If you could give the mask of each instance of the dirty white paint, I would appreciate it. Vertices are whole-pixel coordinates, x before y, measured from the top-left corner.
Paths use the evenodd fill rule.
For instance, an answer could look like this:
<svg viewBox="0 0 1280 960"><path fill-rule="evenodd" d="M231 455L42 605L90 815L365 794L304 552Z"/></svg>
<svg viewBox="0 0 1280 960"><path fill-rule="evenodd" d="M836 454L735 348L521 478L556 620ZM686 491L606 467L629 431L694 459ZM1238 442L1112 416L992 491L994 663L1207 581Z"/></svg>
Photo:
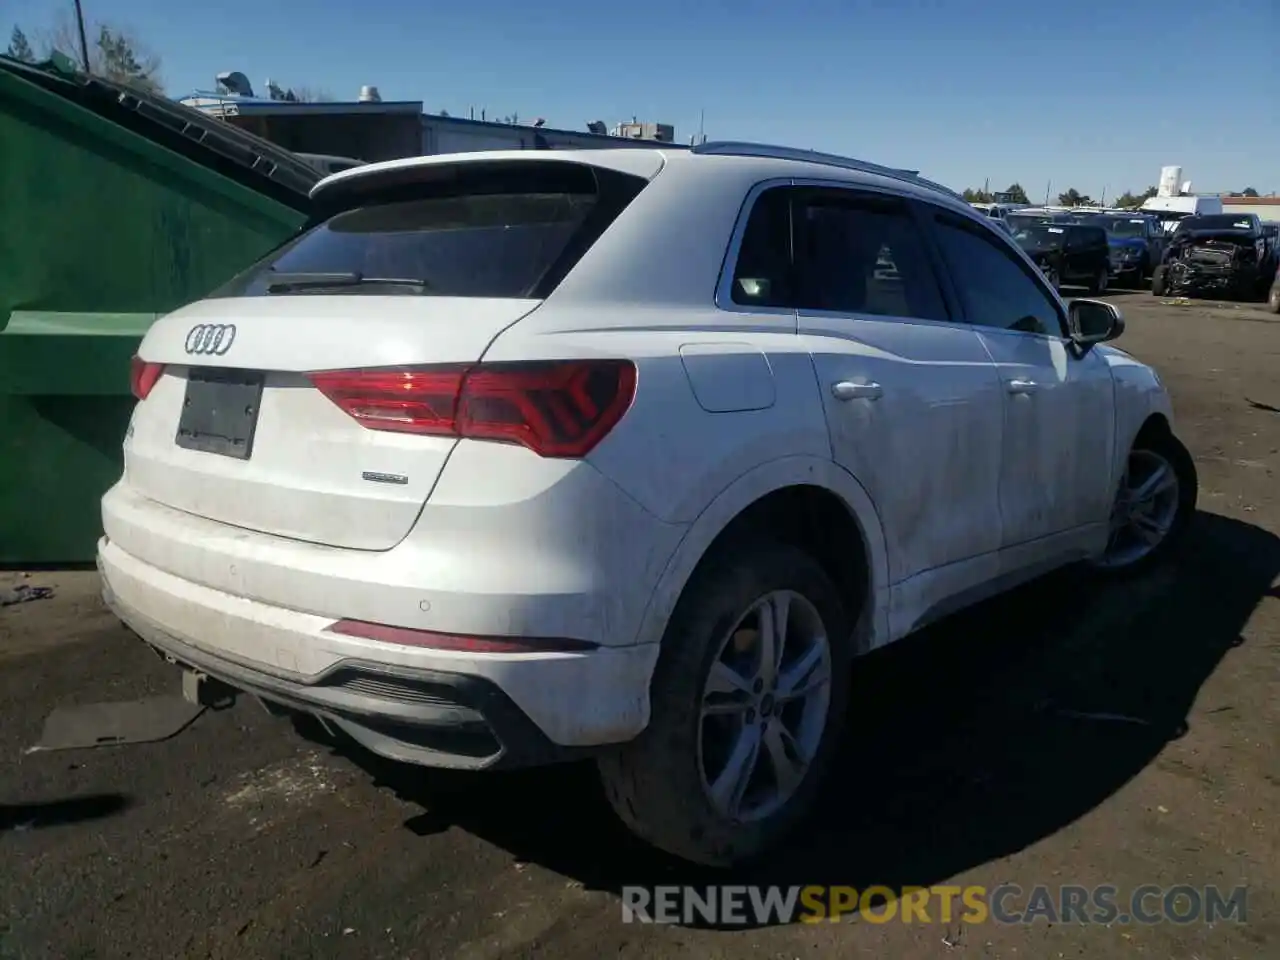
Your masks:
<svg viewBox="0 0 1280 960"><path fill-rule="evenodd" d="M545 301L317 296L205 301L160 320L140 348L144 359L173 365L135 415L123 480L104 499L103 575L123 604L176 638L267 673L306 679L349 657L493 680L556 744L581 745L624 741L645 727L658 644L687 579L716 536L749 504L782 487L809 483L833 492L855 517L869 562L871 608L863 617L869 647L896 639L935 613L1009 584L1010 574L1065 563L1096 544L1128 446L1149 412L1169 413L1168 398L1153 373L1120 351L1100 347L1081 360L1053 337L990 333L955 323L743 309L716 301L726 252L754 186L810 177L913 196L980 223L970 207L918 183L781 159L596 150L572 157L544 151L504 159L575 162L649 171L652 181ZM339 366L625 357L638 369L638 395L621 421L584 461L549 460L515 445L366 431L306 384L301 372ZM251 461L181 451L172 444L183 392L188 331L203 322L237 323L237 338L219 365L271 371ZM570 637L602 645L586 654L470 654L335 636L325 628L340 617L473 636ZM296 770L242 785L238 800L316 787ZM1032 396L1010 394L1008 384L1027 375L1046 388ZM368 483L364 471L408 477L406 484Z"/></svg>
<svg viewBox="0 0 1280 960"><path fill-rule="evenodd" d="M802 336L812 354L835 460L858 479L876 506L886 535L890 583L897 583L924 571L997 550L1000 545L999 481L1003 399L997 374L974 329L956 324L920 323L889 318L812 315L802 312L799 319ZM843 382L879 385L879 396L840 399L832 387Z"/></svg>
<svg viewBox="0 0 1280 960"><path fill-rule="evenodd" d="M1106 519L1116 494L1111 471L1115 434L1114 389L1110 368L1102 354L1092 351L1082 357L1072 356L1061 338L1023 332L982 330L979 334L992 359L1002 385L1016 380L1035 384L1034 393L1014 394L1002 389L1003 439L1000 463L1001 546L1012 547Z"/></svg>
<svg viewBox="0 0 1280 960"><path fill-rule="evenodd" d="M308 384L301 371L433 362L474 362L493 337L533 309L538 301L432 297L389 297L371 312L369 298L350 295L207 300L181 309L159 320L149 331L140 350L147 360L171 365L136 411L124 452L132 486L143 495L186 512L232 526L340 547L382 551L396 545L410 530L457 441L450 437L413 436L366 429ZM237 336L218 366L275 371L266 379L250 460L239 460L186 449L174 443L187 385L185 340L193 326L210 323L235 324ZM367 472L406 477L404 484L375 484L362 477ZM357 319L360 331L354 340L343 332Z"/></svg>

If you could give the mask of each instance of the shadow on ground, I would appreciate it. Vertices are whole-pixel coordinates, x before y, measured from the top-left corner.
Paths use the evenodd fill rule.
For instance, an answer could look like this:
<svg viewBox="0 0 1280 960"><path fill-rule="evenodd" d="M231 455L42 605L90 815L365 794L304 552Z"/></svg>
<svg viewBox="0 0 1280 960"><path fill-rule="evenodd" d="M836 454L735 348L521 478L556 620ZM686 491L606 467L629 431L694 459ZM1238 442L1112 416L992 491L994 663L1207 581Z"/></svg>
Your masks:
<svg viewBox="0 0 1280 960"><path fill-rule="evenodd" d="M0 804L0 831L37 829L100 819L119 813L130 805L129 799L119 794L97 794L55 801L27 804Z"/></svg>
<svg viewBox="0 0 1280 960"><path fill-rule="evenodd" d="M617 891L624 885L734 883L927 886L1035 843L1094 809L1153 761L1166 743L1186 733L1188 713L1201 686L1232 647L1242 643L1241 629L1280 571L1280 539L1257 527L1215 515L1198 513L1180 562L1134 583L1099 588L1077 572L1059 574L982 606L859 661L844 752L812 822L765 864L735 871L731 877L684 865L648 849L627 834L608 808L589 765L476 777L398 766L343 748L383 784L425 809L405 826L420 835L456 826L594 889Z"/></svg>

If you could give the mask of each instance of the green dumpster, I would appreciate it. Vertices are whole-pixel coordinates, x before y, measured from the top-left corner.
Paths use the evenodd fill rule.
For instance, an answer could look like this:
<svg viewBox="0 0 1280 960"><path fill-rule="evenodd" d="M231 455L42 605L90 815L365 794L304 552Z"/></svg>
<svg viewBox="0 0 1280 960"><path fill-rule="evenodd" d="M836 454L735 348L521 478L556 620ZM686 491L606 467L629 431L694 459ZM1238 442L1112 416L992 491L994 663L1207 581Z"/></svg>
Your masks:
<svg viewBox="0 0 1280 960"><path fill-rule="evenodd" d="M101 527L98 500L121 472L121 445L133 404L129 389L129 362L143 334L158 316L204 295L293 234L306 219L306 182L286 183L292 156L224 125L235 146L253 159L247 163L202 127L218 121L182 117L180 105L115 96L105 82L2 62L0 66L0 363L0 566L90 562Z"/></svg>

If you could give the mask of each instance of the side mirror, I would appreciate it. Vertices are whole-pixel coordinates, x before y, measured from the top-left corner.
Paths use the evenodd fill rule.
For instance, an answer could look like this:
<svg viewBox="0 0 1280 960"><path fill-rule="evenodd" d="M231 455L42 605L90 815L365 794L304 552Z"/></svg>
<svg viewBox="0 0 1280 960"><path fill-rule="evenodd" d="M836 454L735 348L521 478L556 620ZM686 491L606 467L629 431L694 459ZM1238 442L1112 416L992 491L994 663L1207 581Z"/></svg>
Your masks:
<svg viewBox="0 0 1280 960"><path fill-rule="evenodd" d="M1071 332L1071 339L1077 346L1086 349L1098 343L1114 340L1124 333L1125 323L1122 313L1114 304L1105 301L1086 299L1075 299L1069 303L1069 328Z"/></svg>

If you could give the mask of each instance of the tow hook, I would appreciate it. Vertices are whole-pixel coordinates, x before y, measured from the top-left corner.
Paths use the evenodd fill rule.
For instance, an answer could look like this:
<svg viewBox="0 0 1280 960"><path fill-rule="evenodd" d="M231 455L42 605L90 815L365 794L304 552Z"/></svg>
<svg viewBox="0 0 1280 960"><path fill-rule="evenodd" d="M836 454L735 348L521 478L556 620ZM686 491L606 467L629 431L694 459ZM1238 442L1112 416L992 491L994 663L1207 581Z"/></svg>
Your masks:
<svg viewBox="0 0 1280 960"><path fill-rule="evenodd" d="M182 674L182 694L184 699L192 704L213 709L223 709L232 705L235 701L237 690L201 672L184 667Z"/></svg>

